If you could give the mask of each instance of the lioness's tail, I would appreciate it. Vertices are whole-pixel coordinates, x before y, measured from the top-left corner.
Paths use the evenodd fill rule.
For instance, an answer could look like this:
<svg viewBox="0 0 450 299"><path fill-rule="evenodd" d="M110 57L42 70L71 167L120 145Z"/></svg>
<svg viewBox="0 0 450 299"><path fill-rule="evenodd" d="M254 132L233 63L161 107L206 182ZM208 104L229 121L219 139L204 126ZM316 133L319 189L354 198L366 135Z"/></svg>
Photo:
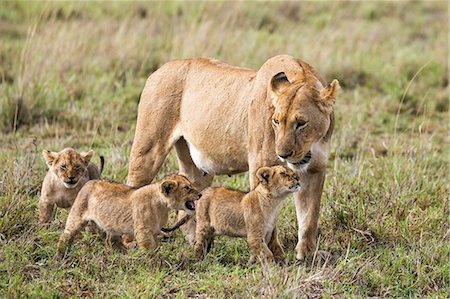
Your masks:
<svg viewBox="0 0 450 299"><path fill-rule="evenodd" d="M100 175L103 171L105 162L104 157L103 155L99 155L100 159Z"/></svg>
<svg viewBox="0 0 450 299"><path fill-rule="evenodd" d="M186 215L176 223L175 224L173 227L169 228L161 228L161 231L165 233L168 233L173 231L177 229L188 221L192 218L192 215Z"/></svg>

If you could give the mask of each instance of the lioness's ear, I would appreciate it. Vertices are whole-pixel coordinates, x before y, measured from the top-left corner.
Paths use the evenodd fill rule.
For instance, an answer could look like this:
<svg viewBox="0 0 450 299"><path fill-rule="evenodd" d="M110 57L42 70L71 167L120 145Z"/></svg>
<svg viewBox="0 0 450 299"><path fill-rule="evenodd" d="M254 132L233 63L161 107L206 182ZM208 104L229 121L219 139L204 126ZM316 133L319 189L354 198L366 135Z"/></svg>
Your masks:
<svg viewBox="0 0 450 299"><path fill-rule="evenodd" d="M47 165L50 167L53 165L58 156L58 153L49 151L50 150L43 150L42 153L43 156Z"/></svg>
<svg viewBox="0 0 450 299"><path fill-rule="evenodd" d="M87 165L88 165L94 153L94 151L92 150L87 151L89 152L83 152L80 154L86 166Z"/></svg>
<svg viewBox="0 0 450 299"><path fill-rule="evenodd" d="M273 172L271 168L267 167L262 167L258 169L256 174L259 181L263 184L268 184Z"/></svg>
<svg viewBox="0 0 450 299"><path fill-rule="evenodd" d="M283 93L284 90L291 84L288 79L285 73L283 72L281 72L272 77L272 78L269 85L269 88L272 93L276 95Z"/></svg>
<svg viewBox="0 0 450 299"><path fill-rule="evenodd" d="M334 79L331 83L320 91L320 93L321 101L325 104L330 106L334 104L335 102L336 97L340 89L340 86L338 80Z"/></svg>
<svg viewBox="0 0 450 299"><path fill-rule="evenodd" d="M178 184L176 181L170 180L165 180L160 184L160 188L162 193L167 196L176 190L178 186Z"/></svg>

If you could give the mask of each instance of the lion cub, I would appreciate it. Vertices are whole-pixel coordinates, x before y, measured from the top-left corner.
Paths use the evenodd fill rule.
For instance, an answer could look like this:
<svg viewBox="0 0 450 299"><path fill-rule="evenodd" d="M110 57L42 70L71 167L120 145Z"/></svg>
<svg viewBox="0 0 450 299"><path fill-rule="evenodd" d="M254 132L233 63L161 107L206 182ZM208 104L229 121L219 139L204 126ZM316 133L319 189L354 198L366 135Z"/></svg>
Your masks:
<svg viewBox="0 0 450 299"><path fill-rule="evenodd" d="M103 169L104 163L104 158L100 155L101 165L99 170L95 164L90 163L93 154L92 150L80 153L71 148L66 148L59 152L52 152L45 149L42 153L49 168L43 182L39 204L39 219L41 226L51 220L55 204L58 208L70 208L80 190L87 181L94 179L99 179Z"/></svg>
<svg viewBox="0 0 450 299"><path fill-rule="evenodd" d="M167 223L169 209L182 210L192 215L195 211L195 201L199 199L201 195L186 177L179 175L171 175L165 177L161 182L147 185L137 189L123 184L106 181L98 180L88 182L79 193L69 214L64 231L59 240L58 247L60 251L70 245L73 239L89 221L93 221L110 236L113 244L123 249L124 247L121 239L121 235L134 236L141 249L151 249L157 246L156 237L161 231L162 226Z"/></svg>
<svg viewBox="0 0 450 299"><path fill-rule="evenodd" d="M215 235L225 235L235 237L246 237L254 257L272 262L274 257L281 258L284 252L276 239L272 234L275 228L279 210L279 205L290 193L300 191L299 177L292 171L282 166L260 167L256 173L259 183L253 190L248 193L225 188L209 188L203 191L202 199L197 203L196 221L197 219L195 253L197 259L201 259L210 249Z"/></svg>

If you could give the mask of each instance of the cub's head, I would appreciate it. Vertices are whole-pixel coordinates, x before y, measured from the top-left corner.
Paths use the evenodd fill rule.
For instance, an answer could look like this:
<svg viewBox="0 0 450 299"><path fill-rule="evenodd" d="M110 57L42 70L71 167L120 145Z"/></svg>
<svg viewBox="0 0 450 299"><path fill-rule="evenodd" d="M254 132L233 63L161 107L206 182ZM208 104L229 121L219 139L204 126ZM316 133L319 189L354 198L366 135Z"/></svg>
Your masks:
<svg viewBox="0 0 450 299"><path fill-rule="evenodd" d="M190 181L185 177L181 175L171 175L164 178L160 185L160 190L166 199L169 208L177 210L182 210L186 211L190 215L194 214L195 210L195 201L199 199L201 196L200 192L195 189Z"/></svg>
<svg viewBox="0 0 450 299"><path fill-rule="evenodd" d="M276 153L282 162L287 162L289 167L295 170L301 170L308 164L311 159L311 149L312 145L322 139L326 134L330 125L330 118L337 93L340 88L339 84L337 80L333 80L329 85L324 87L316 77L309 71L304 71L305 75L303 79L291 82L284 72L279 73L272 78L269 83L268 92L272 99L272 103L274 107L274 113L272 117L272 124L275 134L275 147Z"/></svg>
<svg viewBox="0 0 450 299"><path fill-rule="evenodd" d="M62 182L66 188L74 188L77 186L87 167L93 154L92 150L85 152L79 153L71 148L66 148L59 152L52 152L45 149L42 153L49 168L49 171L53 172Z"/></svg>
<svg viewBox="0 0 450 299"><path fill-rule="evenodd" d="M291 193L296 192L300 190L300 186L299 177L290 169L280 165L276 166L268 167L261 167L257 170L256 174L260 184L274 196L277 197L283 197Z"/></svg>

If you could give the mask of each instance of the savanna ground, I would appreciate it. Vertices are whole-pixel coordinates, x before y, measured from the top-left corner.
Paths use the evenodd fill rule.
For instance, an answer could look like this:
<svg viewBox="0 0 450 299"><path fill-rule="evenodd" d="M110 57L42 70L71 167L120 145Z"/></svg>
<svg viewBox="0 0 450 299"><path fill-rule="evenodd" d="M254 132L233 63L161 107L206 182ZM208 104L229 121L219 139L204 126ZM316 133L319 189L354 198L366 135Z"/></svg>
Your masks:
<svg viewBox="0 0 450 299"><path fill-rule="evenodd" d="M449 166L448 7L447 2L424 2L182 3L178 2L154 3L71 3L1 2L0 11L0 297L78 297L82 296L121 297L245 297L256 296L279 297L447 297L449 293ZM46 167L41 156L42 149L59 150L68 146L81 150L92 148L106 157L105 177L124 182L127 175L127 163L132 142L139 97L147 76L164 63L173 59L202 56L220 59L232 64L257 68L268 58L282 52L307 60L329 80L338 78L343 88L335 107L337 121L322 202L318 247L315 254L303 262L295 261L296 227L293 199L286 200L279 221L281 240L287 253L288 264L268 267L247 264L249 250L244 240L218 238L212 251L203 262L194 262L191 247L184 241L181 231L161 242L159 252L152 254L134 249L123 255L105 244L102 238L85 232L65 258L55 256L55 244L64 226L68 211L58 210L55 221L47 228L38 228L37 204ZM248 175L215 178L214 184L248 189ZM166 162L158 177L178 169L173 153Z"/></svg>

